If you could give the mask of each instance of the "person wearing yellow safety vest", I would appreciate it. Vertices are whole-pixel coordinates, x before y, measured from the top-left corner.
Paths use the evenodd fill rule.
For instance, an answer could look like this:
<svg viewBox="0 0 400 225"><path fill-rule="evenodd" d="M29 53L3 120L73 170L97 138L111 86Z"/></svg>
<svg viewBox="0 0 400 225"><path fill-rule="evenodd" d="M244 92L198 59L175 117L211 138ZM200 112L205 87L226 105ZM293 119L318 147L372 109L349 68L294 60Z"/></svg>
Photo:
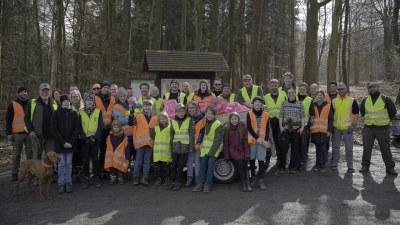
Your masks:
<svg viewBox="0 0 400 225"><path fill-rule="evenodd" d="M282 103L286 100L286 94L279 94L278 90L279 82L277 79L272 79L269 83L270 93L264 96L264 103L269 114L270 122L270 126L272 131L272 135L275 147L276 155L277 159L276 160L276 165L272 168L276 170L279 166L280 156L281 147L280 146L279 136L280 132L279 123L280 107ZM269 168L270 160L272 154L273 153L267 152L266 159L266 163L265 168Z"/></svg>
<svg viewBox="0 0 400 225"><path fill-rule="evenodd" d="M211 102L213 98L215 96L211 91L209 88L206 80L201 80L199 83L199 88L195 93L193 99L199 106L200 110L204 111L209 105L213 105Z"/></svg>
<svg viewBox="0 0 400 225"><path fill-rule="evenodd" d="M58 106L54 100L50 98L50 85L46 83L42 83L39 87L39 96L28 103L25 113L24 118L24 122L32 142L33 159L41 160L43 151L45 151L45 154L50 151L54 151L54 137L51 130L51 121L52 115ZM34 180L34 186L40 185L39 184L37 177Z"/></svg>
<svg viewBox="0 0 400 225"><path fill-rule="evenodd" d="M136 152L134 168L133 175L133 185L135 186L139 185L139 172L142 164L143 166L143 176L140 183L148 187L148 181L150 166L150 161L153 150L154 144L154 140L150 136L150 126L155 127L157 124L157 117L153 115L152 110L153 106L153 102L150 100L143 100L143 112L137 114L132 110L131 110L128 122L129 125L134 127L133 133L134 145Z"/></svg>
<svg viewBox="0 0 400 225"><path fill-rule="evenodd" d="M158 177L155 183L156 186L160 186L164 178L165 182L165 186L172 184L169 178L170 174L170 169L172 160L172 156L170 143L171 139L171 128L170 121L168 115L164 110L157 115L158 126L157 124L155 127L150 126L150 137L154 139L153 158L153 162L155 162L156 172Z"/></svg>
<svg viewBox="0 0 400 225"><path fill-rule="evenodd" d="M160 113L163 109L163 100L159 95L159 91L158 87L154 86L151 89L150 93L150 97L154 99L155 100L154 105L155 103L155 113L156 115Z"/></svg>
<svg viewBox="0 0 400 225"><path fill-rule="evenodd" d="M289 170L289 174L295 174L298 167L299 158L299 154L300 138L305 126L305 119L304 121L305 114L303 105L301 101L296 100L296 96L294 88L289 88L287 92L288 96L288 100L284 101L281 106L280 111L279 123L281 135L280 136L281 153L280 156L280 167L277 174L283 174L283 172L286 168L286 161L287 155L289 148L289 144L291 147L291 152Z"/></svg>
<svg viewBox="0 0 400 225"><path fill-rule="evenodd" d="M213 94L218 97L220 95L221 95L223 90L222 89L222 79L215 79L214 82L214 89L212 91Z"/></svg>
<svg viewBox="0 0 400 225"><path fill-rule="evenodd" d="M194 127L192 122L191 124L191 118L185 115L185 107L182 103L178 103L175 107L175 119L171 123L171 134L170 132L171 141L170 139L172 154L172 161L170 179L172 183L166 185L165 189L169 190L172 189L176 191L180 190L181 186L181 181L183 174L183 169L186 165L189 151L194 151Z"/></svg>
<svg viewBox="0 0 400 225"><path fill-rule="evenodd" d="M282 86L278 88L278 92L281 94L286 96L287 99L288 97L287 92L289 88L291 88L295 89L296 95L298 94L299 90L299 88L293 83L294 77L294 76L291 72L287 72L283 75L283 79L284 81Z"/></svg>
<svg viewBox="0 0 400 225"><path fill-rule="evenodd" d="M316 164L313 169L316 171L325 172L326 168L326 164L328 156L328 152L326 148L326 143L329 142L331 135L333 131L333 116L332 109L331 105L327 103L324 92L320 89L316 94L316 100L313 105L314 115L311 119L312 122L310 127L311 137L311 142L315 144L316 148Z"/></svg>
<svg viewBox="0 0 400 225"><path fill-rule="evenodd" d="M300 171L304 170L304 166L306 163L308 156L309 140L310 130L310 119L313 115L314 117L313 99L307 95L307 93L308 85L303 82L299 84L299 92L296 97L297 99L303 103L305 118L304 117L305 123L304 130L301 136L300 143L300 159L298 169Z"/></svg>
<svg viewBox="0 0 400 225"><path fill-rule="evenodd" d="M229 83L225 83L223 84L222 93L217 97L220 99L224 99L228 101L229 103L236 102L237 102L237 98L236 94L232 93L231 94L230 85Z"/></svg>
<svg viewBox="0 0 400 225"><path fill-rule="evenodd" d="M250 164L251 178L250 183L251 187L254 187L257 180L255 169L256 167L255 162L257 158L258 164L258 185L261 190L267 190L264 182L265 160L267 156L267 152L271 152L269 140L270 135L269 113L263 110L263 101L262 97L258 96L252 100L253 108L252 110L248 112L247 117L248 141L250 145Z"/></svg>
<svg viewBox="0 0 400 225"><path fill-rule="evenodd" d="M25 111L29 102L28 95L26 88L22 86L18 88L18 98L9 104L6 113L6 128L7 136L8 140L12 142L13 146L12 159L12 167L11 182L18 180L18 173L20 165L21 155L23 147L25 146L25 152L27 160L32 159L32 147L31 140L29 136L25 127L24 118Z"/></svg>
<svg viewBox="0 0 400 225"><path fill-rule="evenodd" d="M176 100L177 103L181 103L185 105L186 105L187 99L186 100L186 95L179 90L179 83L176 79L172 79L170 83L171 88L170 88L169 92L167 92L163 95L163 99L168 100L172 100L172 99Z"/></svg>
<svg viewBox="0 0 400 225"><path fill-rule="evenodd" d="M83 165L82 165L81 144L81 140L79 136L78 145L78 150L73 156L72 165L73 163L73 179L75 174L75 180L79 180L81 181L83 179L82 174L82 169ZM75 85L71 85L70 89L71 109L77 112L78 116L80 115L79 112L84 106L83 100L81 94L79 90L73 88L79 88Z"/></svg>
<svg viewBox="0 0 400 225"><path fill-rule="evenodd" d="M93 167L92 169L94 177L95 186L99 188L103 186L100 177L101 170L99 158L100 144L101 135L104 127L101 109L96 108L94 100L95 96L94 94L86 93L84 96L84 108L80 110L79 115L80 113L81 130L80 128L81 146L81 151L83 168L82 173L83 177L81 186L84 189L88 188L90 175L89 173L90 165L89 166L91 160Z"/></svg>
<svg viewBox="0 0 400 225"><path fill-rule="evenodd" d="M204 136L201 143L200 166L200 172L199 183L191 191L196 192L202 191L206 194L210 193L211 189L212 181L216 159L223 148L223 132L224 128L220 121L216 119L217 112L216 108L212 106L208 106L205 111L205 116L206 120L205 127Z"/></svg>
<svg viewBox="0 0 400 225"><path fill-rule="evenodd" d="M359 112L359 107L356 100L352 98L347 95L347 88L345 84L339 83L338 88L339 97L333 99L332 103L334 118L334 131L332 137L332 156L331 169L336 170L337 168L340 157L340 146L342 138L345 146L345 155L348 169L347 172L350 173L354 173L355 171L353 165L353 147L354 139L353 132L358 120Z"/></svg>
<svg viewBox="0 0 400 225"><path fill-rule="evenodd" d="M129 154L127 151L133 143L130 143L125 135L120 122L117 118L111 123L111 133L107 139L107 147L105 160L104 169L110 172L110 179L109 184L111 185L117 183L117 180L120 185L125 183L123 175L128 172L129 158L128 160Z"/></svg>
<svg viewBox="0 0 400 225"><path fill-rule="evenodd" d="M104 125L101 137L100 146L100 167L102 171L102 175L103 179L108 177L108 173L103 171L104 165L105 153L107 146L106 147L107 141L107 137L109 136L111 129L111 123L113 119L112 114L115 103L115 97L111 96L110 92L110 88L111 84L107 81L103 81L100 85L101 89L99 93L95 95L95 102L96 108L98 108L102 111L103 123Z"/></svg>
<svg viewBox="0 0 400 225"><path fill-rule="evenodd" d="M141 83L139 86L142 96L138 97L134 112L137 113L141 113L143 110L143 101L148 100L150 100L153 104L152 112L155 116L156 112L156 106L155 104L156 100L149 95L150 87L151 86L147 83Z"/></svg>
<svg viewBox="0 0 400 225"><path fill-rule="evenodd" d="M194 93L191 93L189 89L189 83L187 82L182 82L182 93L185 95L181 95L180 100L180 102L184 102L185 97L186 98L186 102L193 101ZM186 105L185 103L184 105Z"/></svg>
<svg viewBox="0 0 400 225"><path fill-rule="evenodd" d="M251 75L247 74L243 76L242 80L243 88L241 88L238 92L237 97L237 101L242 105L244 105L250 109L252 108L252 99L256 97L257 96L264 96L261 87L258 86L253 84L253 81Z"/></svg>
<svg viewBox="0 0 400 225"><path fill-rule="evenodd" d="M390 123L396 114L396 108L393 101L388 97L381 94L380 95L378 83L372 83L368 85L369 96L363 99L360 106L360 113L364 118L364 127L362 131L363 139L363 146L362 167L359 172L368 172L371 162L371 155L375 139L377 139L379 144L382 157L386 167L386 173L397 176L399 174L394 170L395 165L390 148Z"/></svg>

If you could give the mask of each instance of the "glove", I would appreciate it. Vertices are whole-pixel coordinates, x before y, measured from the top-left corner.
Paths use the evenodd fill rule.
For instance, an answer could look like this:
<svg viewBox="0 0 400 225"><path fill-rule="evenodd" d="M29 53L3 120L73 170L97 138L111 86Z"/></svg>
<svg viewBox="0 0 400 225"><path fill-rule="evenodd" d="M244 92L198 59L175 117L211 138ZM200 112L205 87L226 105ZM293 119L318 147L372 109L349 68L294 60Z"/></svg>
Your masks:
<svg viewBox="0 0 400 225"><path fill-rule="evenodd" d="M352 134L354 130L355 126L356 125L352 125L348 127L350 128L347 129L347 133L350 134Z"/></svg>
<svg viewBox="0 0 400 225"><path fill-rule="evenodd" d="M96 141L94 137L93 136L89 136L91 137L86 138L86 145L89 146L89 147L94 145Z"/></svg>
<svg viewBox="0 0 400 225"><path fill-rule="evenodd" d="M144 106L140 103L137 103L135 107L135 109L142 109L143 107Z"/></svg>
<svg viewBox="0 0 400 225"><path fill-rule="evenodd" d="M14 141L14 137L13 134L11 134L7 136L7 139L10 141Z"/></svg>

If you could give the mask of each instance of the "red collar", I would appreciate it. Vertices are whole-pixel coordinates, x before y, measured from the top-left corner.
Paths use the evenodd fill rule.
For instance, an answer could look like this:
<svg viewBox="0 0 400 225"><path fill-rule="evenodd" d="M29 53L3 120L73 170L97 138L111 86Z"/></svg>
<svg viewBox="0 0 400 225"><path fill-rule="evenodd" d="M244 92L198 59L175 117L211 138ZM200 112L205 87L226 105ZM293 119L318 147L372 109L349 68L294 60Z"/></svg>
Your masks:
<svg viewBox="0 0 400 225"><path fill-rule="evenodd" d="M42 165L47 168L51 168L53 166L51 165L45 164L42 160Z"/></svg>

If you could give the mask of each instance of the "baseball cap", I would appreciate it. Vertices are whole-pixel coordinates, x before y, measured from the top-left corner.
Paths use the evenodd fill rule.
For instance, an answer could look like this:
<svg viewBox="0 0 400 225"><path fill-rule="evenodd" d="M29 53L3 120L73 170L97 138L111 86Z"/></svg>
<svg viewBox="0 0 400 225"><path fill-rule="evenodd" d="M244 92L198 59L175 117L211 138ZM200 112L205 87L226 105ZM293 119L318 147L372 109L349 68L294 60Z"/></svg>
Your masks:
<svg viewBox="0 0 400 225"><path fill-rule="evenodd" d="M344 83L340 83L337 87L337 89L346 89L347 87Z"/></svg>
<svg viewBox="0 0 400 225"><path fill-rule="evenodd" d="M39 90L40 89L41 90L46 89L50 89L50 85L47 83L44 83L40 84Z"/></svg>
<svg viewBox="0 0 400 225"><path fill-rule="evenodd" d="M251 75L247 74L243 76L243 80L252 79Z"/></svg>
<svg viewBox="0 0 400 225"><path fill-rule="evenodd" d="M93 89L100 89L101 88L100 84L96 83L95 83L92 88Z"/></svg>
<svg viewBox="0 0 400 225"><path fill-rule="evenodd" d="M186 108L185 107L182 103L178 103L175 107L175 111L176 111L182 108Z"/></svg>

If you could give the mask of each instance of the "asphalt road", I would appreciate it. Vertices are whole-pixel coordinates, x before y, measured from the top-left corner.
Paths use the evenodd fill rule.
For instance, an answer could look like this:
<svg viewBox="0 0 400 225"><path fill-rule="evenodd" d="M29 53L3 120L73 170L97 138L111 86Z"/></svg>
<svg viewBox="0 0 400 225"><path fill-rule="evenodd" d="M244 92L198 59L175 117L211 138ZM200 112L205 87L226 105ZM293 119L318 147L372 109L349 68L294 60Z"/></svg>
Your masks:
<svg viewBox="0 0 400 225"><path fill-rule="evenodd" d="M309 155L308 169L293 175L286 173L279 175L269 171L265 175L267 190L263 192L257 188L251 193L241 192L239 182L225 185L215 185L210 194L192 193L190 188L184 188L177 192L165 190L161 187L154 186L154 179L151 186L132 186L131 180L123 185L111 185L105 184L101 189L90 186L87 190L80 189L80 183L75 183L73 193L61 195L57 193L57 184L52 184L52 199L43 202L39 202L39 187L34 187L34 193L28 193L26 183L20 184L20 193L17 197L13 195L14 183L9 182L10 176L9 171L0 173L0 224L342 224L400 224L400 178L385 173L385 168L379 150L375 150L373 154L373 164L370 169L370 173L364 174L359 173L362 148L358 145L355 149L355 167L357 172L353 174L346 174L346 163L342 154L338 171L328 170L324 172L312 171L311 167L315 162L315 151L311 149ZM392 147L392 152L398 166L400 162L400 149ZM399 166L396 171L400 172Z"/></svg>

